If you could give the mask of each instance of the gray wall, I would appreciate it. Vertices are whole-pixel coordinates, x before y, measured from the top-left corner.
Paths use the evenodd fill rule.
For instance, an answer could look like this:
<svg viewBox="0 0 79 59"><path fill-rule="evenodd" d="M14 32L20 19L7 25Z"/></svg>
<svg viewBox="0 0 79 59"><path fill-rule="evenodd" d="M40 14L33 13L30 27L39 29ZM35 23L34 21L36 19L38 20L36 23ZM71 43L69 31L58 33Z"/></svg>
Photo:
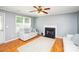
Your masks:
<svg viewBox="0 0 79 59"><path fill-rule="evenodd" d="M32 26L33 28L37 28L41 34L42 31L43 33L43 27L46 25L53 25L57 26L57 35L62 36L66 35L67 34L73 34L77 33L77 18L78 18L78 26L79 24L79 19L77 16L77 14L73 13L75 14L66 14L54 16L50 16L40 17L36 19L36 18L31 17L32 19ZM16 15L20 15L22 14L17 14L9 12L3 11L0 10L0 12L6 13L5 14L5 40L7 40L12 39L16 37L16 32L15 34L16 31L15 18ZM78 29L79 31L79 26ZM79 15L79 14L78 13L78 15ZM23 16L24 16L24 15L23 14Z"/></svg>
<svg viewBox="0 0 79 59"><path fill-rule="evenodd" d="M5 11L0 10L0 12L6 13L5 14L5 40L7 40L11 39L16 38L16 30L15 17L16 15L20 15L22 14L17 14ZM34 28L33 23L35 23L35 18L31 17L32 19L32 28L33 26ZM21 15L24 16L25 16L25 15ZM27 17L28 16L26 16L26 17Z"/></svg>
<svg viewBox="0 0 79 59"><path fill-rule="evenodd" d="M57 26L57 35L60 36L64 36L68 34L73 34L77 33L77 14L73 13L75 14L66 14L54 16L50 16L40 17L36 19L36 28L40 31L38 32L43 32L43 31L44 26L48 26L47 25L49 26L52 25L53 26Z"/></svg>
<svg viewBox="0 0 79 59"><path fill-rule="evenodd" d="M9 27L5 29L5 36L6 40L16 38L16 29L15 18L17 14L7 13L5 15L5 25ZM31 22L32 26L33 28L34 26L33 27L34 21L34 19L32 17L32 24Z"/></svg>
<svg viewBox="0 0 79 59"><path fill-rule="evenodd" d="M79 13L78 11L77 20L78 18L77 23L77 31L79 35Z"/></svg>
<svg viewBox="0 0 79 59"><path fill-rule="evenodd" d="M16 30L15 19L15 14L10 13L6 12L5 15L5 40L8 40L14 38L16 33L15 34Z"/></svg>
<svg viewBox="0 0 79 59"><path fill-rule="evenodd" d="M32 28L35 28L36 18L34 17L33 16L31 21L32 23L31 24Z"/></svg>

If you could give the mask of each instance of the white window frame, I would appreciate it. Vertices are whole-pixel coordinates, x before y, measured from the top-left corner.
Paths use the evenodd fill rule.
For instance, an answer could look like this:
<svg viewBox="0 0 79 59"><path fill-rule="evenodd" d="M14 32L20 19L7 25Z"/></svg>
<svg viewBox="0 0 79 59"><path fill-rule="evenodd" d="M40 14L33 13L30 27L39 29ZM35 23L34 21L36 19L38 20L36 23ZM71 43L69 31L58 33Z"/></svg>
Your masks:
<svg viewBox="0 0 79 59"><path fill-rule="evenodd" d="M31 18L30 17L20 16L24 18L22 19L27 18L28 18L30 22L30 29L31 27ZM20 15L16 15L15 18L16 30L16 34L17 32L17 26L16 17ZM23 25L26 25L25 22L25 20L23 20ZM23 26L23 27L24 27L25 26ZM28 29L29 29L29 28L28 27Z"/></svg>
<svg viewBox="0 0 79 59"><path fill-rule="evenodd" d="M0 16L1 20L0 18L0 30L3 30L2 18L2 16Z"/></svg>

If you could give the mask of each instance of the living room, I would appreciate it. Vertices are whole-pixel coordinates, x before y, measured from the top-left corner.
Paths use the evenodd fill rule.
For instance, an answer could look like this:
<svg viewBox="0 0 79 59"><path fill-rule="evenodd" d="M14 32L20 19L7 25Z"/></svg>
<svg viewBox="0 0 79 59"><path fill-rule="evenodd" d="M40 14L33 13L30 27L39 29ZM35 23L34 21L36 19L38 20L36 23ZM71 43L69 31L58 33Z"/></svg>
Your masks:
<svg viewBox="0 0 79 59"><path fill-rule="evenodd" d="M78 35L79 33L79 25L78 27L79 23L79 7L77 6L0 6L0 13L3 18L2 17L3 21L4 19L3 24L6 24L3 26L4 27L0 29L3 31L0 31L4 34L2 34L4 38L0 39L0 42L3 43L7 41L11 41L13 38L13 40L19 38L24 39L24 41L28 37L27 33L28 33L33 32L35 32L40 35L45 36L49 38L58 38L56 37L61 38L66 37L68 36L69 38L74 35ZM37 8L42 8L44 9L40 9L36 11ZM45 9L43 8L48 8L46 9L45 10L41 12L41 10ZM75 45L79 45L78 42L76 42L77 44ZM50 28L47 30L46 32L46 28ZM35 35L37 34L33 33L33 34L34 36ZM28 35L33 35L31 33L31 34ZM53 30L51 29L52 27L53 29ZM48 32L48 36L47 34Z"/></svg>

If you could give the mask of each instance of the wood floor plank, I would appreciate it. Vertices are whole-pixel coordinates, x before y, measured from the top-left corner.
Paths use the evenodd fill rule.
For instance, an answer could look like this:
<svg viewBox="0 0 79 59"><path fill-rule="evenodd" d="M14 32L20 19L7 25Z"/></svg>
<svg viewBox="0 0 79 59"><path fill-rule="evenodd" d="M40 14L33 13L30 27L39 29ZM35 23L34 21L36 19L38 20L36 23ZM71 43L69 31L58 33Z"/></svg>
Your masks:
<svg viewBox="0 0 79 59"><path fill-rule="evenodd" d="M15 40L5 43L0 45L0 52L17 52L17 48L23 45L33 41L34 40L35 40L39 37L41 36L39 35L35 37L25 41L22 41L22 40L18 38Z"/></svg>
<svg viewBox="0 0 79 59"><path fill-rule="evenodd" d="M51 52L64 52L64 50L63 39L61 38L56 38L56 39L50 51Z"/></svg>
<svg viewBox="0 0 79 59"><path fill-rule="evenodd" d="M17 49L17 48L30 42L34 42L32 41L35 40L40 37L43 37L41 35L37 35L37 36L28 40L24 41L22 41L22 40L18 38L15 40L5 43L1 44L0 47L0 52L18 52ZM63 40L59 38L56 38L55 42L50 51L51 52L63 52L64 51L63 44Z"/></svg>

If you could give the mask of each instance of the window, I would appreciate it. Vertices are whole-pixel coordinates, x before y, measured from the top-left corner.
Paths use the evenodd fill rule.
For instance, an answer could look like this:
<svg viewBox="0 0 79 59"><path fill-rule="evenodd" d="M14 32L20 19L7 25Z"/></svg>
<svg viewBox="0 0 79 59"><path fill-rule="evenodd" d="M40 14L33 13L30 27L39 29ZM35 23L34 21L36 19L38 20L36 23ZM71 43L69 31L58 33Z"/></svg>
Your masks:
<svg viewBox="0 0 79 59"><path fill-rule="evenodd" d="M31 27L31 18L27 17L20 16L16 16L16 32L20 32L24 33L24 31L25 29L30 29ZM26 30L26 31L27 31L28 30Z"/></svg>

